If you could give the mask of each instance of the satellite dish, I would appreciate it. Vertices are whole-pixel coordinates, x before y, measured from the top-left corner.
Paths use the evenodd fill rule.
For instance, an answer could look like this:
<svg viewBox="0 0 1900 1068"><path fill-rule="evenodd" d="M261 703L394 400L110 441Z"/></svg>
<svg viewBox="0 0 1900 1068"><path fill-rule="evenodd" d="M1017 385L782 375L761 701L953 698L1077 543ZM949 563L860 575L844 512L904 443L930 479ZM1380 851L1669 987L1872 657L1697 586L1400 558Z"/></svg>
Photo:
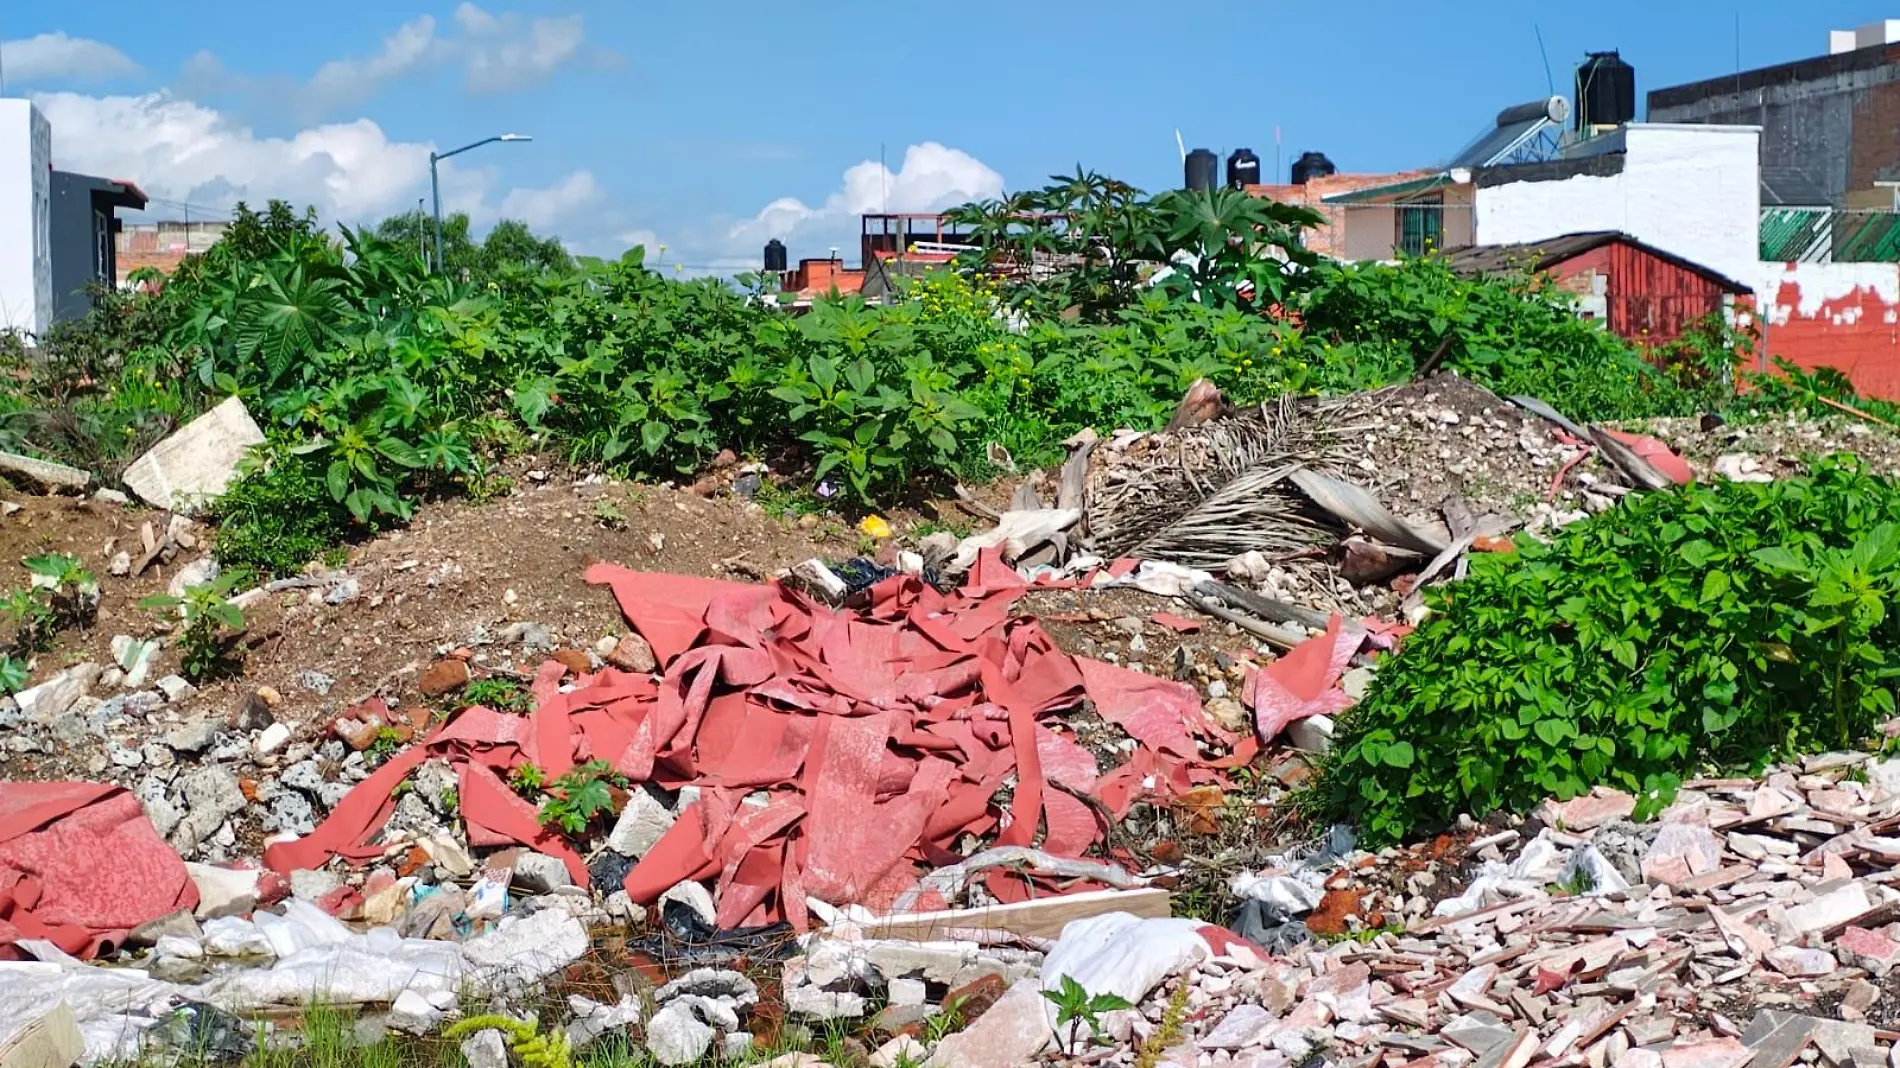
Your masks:
<svg viewBox="0 0 1900 1068"><path fill-rule="evenodd" d="M1560 95L1553 95L1546 103L1545 112L1550 121L1561 125L1567 122L1571 114L1571 105L1567 98Z"/></svg>

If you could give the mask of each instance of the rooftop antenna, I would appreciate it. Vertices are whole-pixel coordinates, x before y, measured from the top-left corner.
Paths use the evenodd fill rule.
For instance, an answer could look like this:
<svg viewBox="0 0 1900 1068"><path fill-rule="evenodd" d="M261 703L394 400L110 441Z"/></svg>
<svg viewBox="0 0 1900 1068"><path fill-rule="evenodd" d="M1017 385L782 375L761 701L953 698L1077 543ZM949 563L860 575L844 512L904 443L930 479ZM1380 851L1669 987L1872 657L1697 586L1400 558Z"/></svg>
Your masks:
<svg viewBox="0 0 1900 1068"><path fill-rule="evenodd" d="M1551 69L1540 28L1534 24L1533 28L1547 80L1547 97L1556 95L1553 75Z"/></svg>

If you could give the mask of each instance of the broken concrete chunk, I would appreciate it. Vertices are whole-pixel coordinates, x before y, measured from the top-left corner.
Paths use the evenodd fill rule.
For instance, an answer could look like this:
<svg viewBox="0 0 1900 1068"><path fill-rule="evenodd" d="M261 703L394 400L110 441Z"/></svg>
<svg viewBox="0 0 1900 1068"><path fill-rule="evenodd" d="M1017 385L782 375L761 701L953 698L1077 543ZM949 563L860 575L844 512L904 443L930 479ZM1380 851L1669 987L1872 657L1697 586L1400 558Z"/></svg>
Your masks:
<svg viewBox="0 0 1900 1068"><path fill-rule="evenodd" d="M173 433L128 466L122 478L129 489L148 504L172 511L188 512L220 496L234 479L239 462L250 448L266 440L239 398L232 396Z"/></svg>
<svg viewBox="0 0 1900 1068"><path fill-rule="evenodd" d="M1787 909L1786 914L1789 925L1796 931L1803 934L1844 926L1872 911L1874 906L1863 883L1853 882L1813 901Z"/></svg>
<svg viewBox="0 0 1900 1068"><path fill-rule="evenodd" d="M1054 1030L1038 980L1025 979L1012 986L1003 997L962 1031L945 1037L938 1045L928 1063L934 1068L1013 1068L1034 1062L1037 1055L1050 1043Z"/></svg>
<svg viewBox="0 0 1900 1068"><path fill-rule="evenodd" d="M607 846L621 855L638 859L643 857L674 824L676 815L644 788L637 787L629 791L627 801L608 839Z"/></svg>
<svg viewBox="0 0 1900 1068"><path fill-rule="evenodd" d="M31 486L46 492L55 492L59 490L83 490L92 482L91 472L63 464L0 450L0 473L27 483Z"/></svg>

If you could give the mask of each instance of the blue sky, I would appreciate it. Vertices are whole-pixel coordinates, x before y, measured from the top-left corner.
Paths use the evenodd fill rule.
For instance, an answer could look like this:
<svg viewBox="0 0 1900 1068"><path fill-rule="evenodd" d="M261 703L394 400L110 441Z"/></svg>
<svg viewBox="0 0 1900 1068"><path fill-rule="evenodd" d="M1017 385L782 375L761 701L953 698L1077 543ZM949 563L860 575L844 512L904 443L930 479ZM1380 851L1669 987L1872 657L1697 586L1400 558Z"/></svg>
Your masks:
<svg viewBox="0 0 1900 1068"><path fill-rule="evenodd" d="M486 223L516 215L588 252L611 253L631 241L669 245L667 259L697 268L751 266L765 237L784 236L796 257L855 245L855 211L881 206L924 211L1084 165L1155 190L1180 180L1174 133L1221 152L1249 145L1272 167L1277 126L1285 160L1318 148L1346 171L1385 171L1440 163L1505 106L1547 94L1539 31L1560 93L1585 50L1616 48L1637 67L1639 92L1734 71L1739 10L1741 63L1747 68L1825 53L1827 31L1900 14L1899 4L1597 0L1568 6L1478 1L1431 8L1395 3L1168 5L1111 0L725 2L328 0L320 5L197 0L161 7L121 0L7 0L0 12L7 95L32 95L54 121L57 165L134 179L168 201L165 216L281 196L318 205L328 219L353 222L411 208L427 190L427 152L508 130L534 135L533 144L491 146L459 158L445 171L445 201Z"/></svg>

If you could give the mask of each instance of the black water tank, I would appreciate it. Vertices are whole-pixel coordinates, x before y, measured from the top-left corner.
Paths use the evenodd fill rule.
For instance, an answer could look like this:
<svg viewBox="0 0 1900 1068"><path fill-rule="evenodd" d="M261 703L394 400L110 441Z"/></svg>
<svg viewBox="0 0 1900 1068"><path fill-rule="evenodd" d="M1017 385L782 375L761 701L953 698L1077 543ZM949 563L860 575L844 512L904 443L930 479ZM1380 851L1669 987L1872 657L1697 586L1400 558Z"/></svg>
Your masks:
<svg viewBox="0 0 1900 1068"><path fill-rule="evenodd" d="M1229 156L1226 164L1227 184L1232 188L1237 190L1249 185L1259 185L1261 180L1261 163L1259 157L1248 148L1239 148Z"/></svg>
<svg viewBox="0 0 1900 1068"><path fill-rule="evenodd" d="M1589 53L1576 73L1576 128L1583 131L1593 126L1619 126L1634 120L1636 113L1635 72L1633 66L1622 60L1616 51Z"/></svg>
<svg viewBox="0 0 1900 1068"><path fill-rule="evenodd" d="M784 273L788 268L788 258L786 246L776 237L767 242L764 248L764 271Z"/></svg>
<svg viewBox="0 0 1900 1068"><path fill-rule="evenodd" d="M1303 153L1291 166L1291 180L1294 184L1305 185L1311 178L1330 176L1337 173L1337 168L1323 153L1310 151Z"/></svg>
<svg viewBox="0 0 1900 1068"><path fill-rule="evenodd" d="M1218 156L1210 150L1203 148L1198 148L1189 152L1185 161L1185 187L1190 191L1211 191L1218 183L1220 162Z"/></svg>

